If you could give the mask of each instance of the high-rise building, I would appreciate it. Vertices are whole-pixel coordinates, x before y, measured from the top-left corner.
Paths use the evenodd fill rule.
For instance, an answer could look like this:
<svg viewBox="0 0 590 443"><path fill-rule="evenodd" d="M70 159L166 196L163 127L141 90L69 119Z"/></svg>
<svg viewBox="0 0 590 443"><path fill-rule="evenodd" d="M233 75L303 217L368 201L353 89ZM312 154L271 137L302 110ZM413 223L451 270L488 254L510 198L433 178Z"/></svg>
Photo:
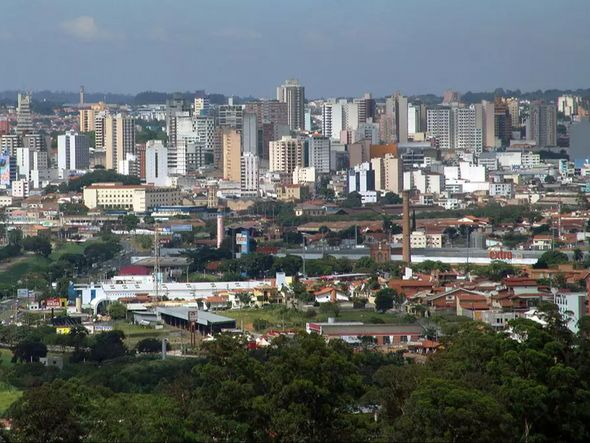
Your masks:
<svg viewBox="0 0 590 443"><path fill-rule="evenodd" d="M89 138L85 135L76 133L75 131L69 131L64 134L58 136L58 144L57 148L58 152L58 170L85 170L89 168L89 162L90 158L89 149Z"/></svg>
<svg viewBox="0 0 590 443"><path fill-rule="evenodd" d="M495 102L494 106L495 110L495 116L494 125L496 137L500 140L503 146L509 146L512 133L512 120L509 109L508 104L504 101L498 97Z"/></svg>
<svg viewBox="0 0 590 443"><path fill-rule="evenodd" d="M518 128L521 126L520 119L520 104L518 98L510 98L506 100L506 101L511 118L511 124L512 128Z"/></svg>
<svg viewBox="0 0 590 443"><path fill-rule="evenodd" d="M488 148L492 148L496 146L496 109L493 102L483 100L481 103L481 130L483 142L484 147Z"/></svg>
<svg viewBox="0 0 590 443"><path fill-rule="evenodd" d="M18 176L23 177L29 181L31 178L31 171L36 170L44 170L48 168L48 159L47 152L25 147L17 148L16 157L16 165L18 169Z"/></svg>
<svg viewBox="0 0 590 443"><path fill-rule="evenodd" d="M80 132L90 132L95 130L95 119L96 111L93 109L81 109L79 112L79 128Z"/></svg>
<svg viewBox="0 0 590 443"><path fill-rule="evenodd" d="M201 98L202 97L198 97L194 99L194 108L193 112L195 116L207 116L209 112L210 106L210 104L209 99L205 97Z"/></svg>
<svg viewBox="0 0 590 443"><path fill-rule="evenodd" d="M328 173L331 171L330 158L330 153L331 141L329 137L321 135L315 134L306 139L307 151L307 159L306 166L313 167L315 168L316 173Z"/></svg>
<svg viewBox="0 0 590 443"><path fill-rule="evenodd" d="M176 127L176 118L178 114L185 115L184 113L188 113L190 115L191 108L189 103L179 94L175 94L171 99L167 100L166 105L166 132L168 136L168 142L170 147L175 148L176 146L176 136L177 132Z"/></svg>
<svg viewBox="0 0 590 443"><path fill-rule="evenodd" d="M428 109L427 114L427 131L435 138L440 149L451 149L451 109L447 107L438 107L434 108Z"/></svg>
<svg viewBox="0 0 590 443"><path fill-rule="evenodd" d="M460 108L451 108L451 115L450 148L460 150L480 153L482 150L482 130L478 128L476 106L472 106Z"/></svg>
<svg viewBox="0 0 590 443"><path fill-rule="evenodd" d="M554 104L548 104L538 101L531 103L529 110L529 116L526 129L527 139L536 141L537 146L542 147L553 146L557 146L557 110Z"/></svg>
<svg viewBox="0 0 590 443"><path fill-rule="evenodd" d="M259 188L259 168L260 168L258 156L250 152L245 152L241 158L241 169L240 188L243 194L257 195Z"/></svg>
<svg viewBox="0 0 590 443"><path fill-rule="evenodd" d="M346 100L329 100L322 105L322 134L334 140L340 140L341 131L347 127L344 120L344 111L343 107L345 106Z"/></svg>
<svg viewBox="0 0 590 443"><path fill-rule="evenodd" d="M146 142L145 153L145 180L147 184L152 184L156 186L169 186L168 159L168 152L162 141L156 140L150 140Z"/></svg>
<svg viewBox="0 0 590 443"><path fill-rule="evenodd" d="M269 152L269 171L285 172L291 174L296 167L303 167L304 165L303 146L301 141L295 138L284 136L279 141L270 141Z"/></svg>
<svg viewBox="0 0 590 443"><path fill-rule="evenodd" d="M257 142L258 134L256 114L244 112L243 115L242 142L242 153L250 153L258 155L258 140Z"/></svg>
<svg viewBox="0 0 590 443"><path fill-rule="evenodd" d="M263 100L255 102L250 102L244 105L244 113L252 113L256 114L257 123L259 127L264 123L273 123L279 125L288 125L288 107L287 103L275 100Z"/></svg>
<svg viewBox="0 0 590 443"><path fill-rule="evenodd" d="M181 115L179 112L176 116L176 146L168 148L168 167L177 173L183 175L189 172L214 161L216 143L215 118L210 116L191 116L186 112Z"/></svg>
<svg viewBox="0 0 590 443"><path fill-rule="evenodd" d="M106 160L105 169L118 169L120 162L128 160L127 154L135 156L135 121L133 117L121 114L106 116L104 120L104 147L106 151Z"/></svg>
<svg viewBox="0 0 590 443"><path fill-rule="evenodd" d="M569 117L570 118L578 114L578 106L581 101L581 97L569 95L566 95L558 97L557 102L557 111L563 113L565 117Z"/></svg>
<svg viewBox="0 0 590 443"><path fill-rule="evenodd" d="M240 183L241 179L241 135L238 130L230 128L225 128L222 132L223 164L223 179L234 182Z"/></svg>
<svg viewBox="0 0 590 443"><path fill-rule="evenodd" d="M80 86L79 99L79 104L82 105L85 103L85 89L83 85Z"/></svg>
<svg viewBox="0 0 590 443"><path fill-rule="evenodd" d="M400 159L390 154L387 154L383 157L378 157L370 159L371 168L374 172L375 182L375 189L382 191L393 192L397 194L401 194L403 183L403 178L402 163Z"/></svg>
<svg viewBox="0 0 590 443"><path fill-rule="evenodd" d="M286 81L283 85L277 87L277 100L287 104L287 122L291 130L304 130L305 98L305 88L301 86L298 80L291 79Z"/></svg>
<svg viewBox="0 0 590 443"><path fill-rule="evenodd" d="M0 147L2 153L6 153L15 158L17 148L23 147L22 138L15 134L8 134L0 136Z"/></svg>
<svg viewBox="0 0 590 443"><path fill-rule="evenodd" d="M359 103L353 102L349 102L345 99L331 99L322 104L322 134L329 137L333 140L339 140L345 143L343 139L358 129L359 125ZM343 136L343 131L351 131L348 133Z"/></svg>
<svg viewBox="0 0 590 443"><path fill-rule="evenodd" d="M29 133L33 131L32 115L31 110L31 102L32 98L30 94L18 93L17 112L17 134L22 135Z"/></svg>
<svg viewBox="0 0 590 443"><path fill-rule="evenodd" d="M385 113L382 117L384 128L385 143L400 143L404 144L408 142L408 101L406 97L396 93L396 94L386 99L385 109Z"/></svg>
<svg viewBox="0 0 590 443"><path fill-rule="evenodd" d="M226 128L230 128L235 129L241 131L243 126L243 115L244 111L242 105L225 104L218 107L216 111L217 119L217 124L221 127Z"/></svg>
<svg viewBox="0 0 590 443"><path fill-rule="evenodd" d="M9 122L7 118L3 116L0 116L0 136L8 134L10 131L10 126Z"/></svg>
<svg viewBox="0 0 590 443"><path fill-rule="evenodd" d="M358 123L361 124L366 122L375 118L376 109L376 105L375 101L370 93L364 93L363 97L354 99L353 101L358 107Z"/></svg>

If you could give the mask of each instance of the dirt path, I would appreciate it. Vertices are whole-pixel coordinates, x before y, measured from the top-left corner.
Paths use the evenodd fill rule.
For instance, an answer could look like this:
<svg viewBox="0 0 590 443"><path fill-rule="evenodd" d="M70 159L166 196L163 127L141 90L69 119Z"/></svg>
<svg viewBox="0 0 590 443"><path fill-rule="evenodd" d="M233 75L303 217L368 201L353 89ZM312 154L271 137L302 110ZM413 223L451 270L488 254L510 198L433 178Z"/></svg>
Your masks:
<svg viewBox="0 0 590 443"><path fill-rule="evenodd" d="M30 257L26 255L22 255L5 261L4 261L0 263L0 272L6 271L11 266L27 259Z"/></svg>

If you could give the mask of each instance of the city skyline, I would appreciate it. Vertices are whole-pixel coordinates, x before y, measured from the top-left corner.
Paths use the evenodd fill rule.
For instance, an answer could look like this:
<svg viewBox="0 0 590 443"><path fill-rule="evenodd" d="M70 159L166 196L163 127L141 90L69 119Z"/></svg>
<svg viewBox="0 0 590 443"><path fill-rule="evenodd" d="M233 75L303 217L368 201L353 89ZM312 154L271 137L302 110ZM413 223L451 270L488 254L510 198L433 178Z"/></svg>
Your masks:
<svg viewBox="0 0 590 443"><path fill-rule="evenodd" d="M130 2L102 2L99 6L70 1L53 2L39 0L22 4L15 2L7 4L0 22L0 37L7 57L14 61L0 68L4 89L73 90L82 83L89 90L134 93L146 90L170 91L202 89L222 92L229 95L272 97L276 86L286 78L300 78L308 97L357 96L370 89L377 97L390 94L392 89L412 95L455 89L461 91L492 90L496 88L531 90L553 88L573 89L585 87L590 71L586 44L590 31L583 23L588 7L584 1L570 2L567 9L553 2L504 2L428 1L417 4L374 1L369 8L353 1L300 2L292 5L263 1L244 2L226 1L211 3L176 2L165 7L154 1L142 2L142 11ZM24 20L37 24L22 32ZM568 32L553 32L556 27ZM38 68L51 65L51 70Z"/></svg>

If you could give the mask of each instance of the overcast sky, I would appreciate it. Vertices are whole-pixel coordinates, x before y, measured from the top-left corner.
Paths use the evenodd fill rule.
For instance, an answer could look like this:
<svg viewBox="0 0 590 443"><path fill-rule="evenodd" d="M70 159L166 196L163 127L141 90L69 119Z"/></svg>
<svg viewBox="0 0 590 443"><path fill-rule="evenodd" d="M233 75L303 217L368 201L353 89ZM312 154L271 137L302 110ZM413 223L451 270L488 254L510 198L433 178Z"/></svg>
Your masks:
<svg viewBox="0 0 590 443"><path fill-rule="evenodd" d="M440 93L448 88L466 91L492 90L498 87L527 90L590 87L590 1L520 0L188 0L109 0L91 1L69 0L3 0L0 16L0 89L65 90L75 91L81 83L90 91L132 93L147 90L169 91L204 89L209 92L266 97L274 96L275 87L287 78L300 78L308 97L355 96L371 90L378 97L398 90L407 94Z"/></svg>

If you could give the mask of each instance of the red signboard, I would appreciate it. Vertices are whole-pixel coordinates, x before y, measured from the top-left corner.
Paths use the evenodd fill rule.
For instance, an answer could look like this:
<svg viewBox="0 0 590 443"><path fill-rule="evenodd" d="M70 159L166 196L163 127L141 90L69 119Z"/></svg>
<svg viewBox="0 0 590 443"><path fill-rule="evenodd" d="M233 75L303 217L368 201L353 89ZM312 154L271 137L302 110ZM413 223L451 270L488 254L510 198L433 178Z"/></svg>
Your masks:
<svg viewBox="0 0 590 443"><path fill-rule="evenodd" d="M493 251L489 251L489 258L493 260L512 260L513 258L513 253L510 251L497 251L491 250Z"/></svg>
<svg viewBox="0 0 590 443"><path fill-rule="evenodd" d="M61 300L58 298L50 298L46 300L46 307L49 308L60 308L61 306Z"/></svg>

